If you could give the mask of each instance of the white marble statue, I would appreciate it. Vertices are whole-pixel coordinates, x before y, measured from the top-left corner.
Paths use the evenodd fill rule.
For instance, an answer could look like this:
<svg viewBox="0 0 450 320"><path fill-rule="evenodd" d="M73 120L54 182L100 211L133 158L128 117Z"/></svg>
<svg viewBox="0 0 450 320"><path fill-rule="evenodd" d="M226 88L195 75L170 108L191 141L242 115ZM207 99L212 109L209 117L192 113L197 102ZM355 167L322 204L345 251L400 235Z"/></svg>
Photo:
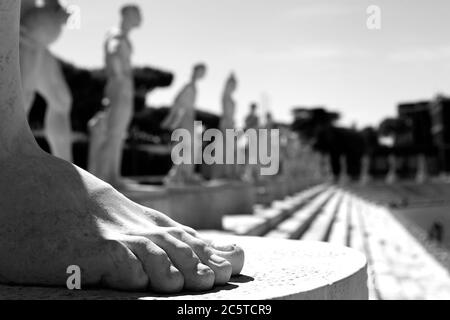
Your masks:
<svg viewBox="0 0 450 320"><path fill-rule="evenodd" d="M259 163L258 155L250 153L250 143L259 143L259 141L255 141L247 140L246 152L247 156L246 158L249 163L245 166L244 180L250 182L258 182L260 179L260 166L252 163ZM260 120L257 114L257 110L258 108L257 104L253 103L250 107L250 111L249 115L245 118L245 131L252 129L256 129L256 130L260 129Z"/></svg>
<svg viewBox="0 0 450 320"><path fill-rule="evenodd" d="M394 184L398 181L397 168L397 157L394 155L390 155L388 158L388 166L389 168L388 173L386 177L386 183L390 185Z"/></svg>
<svg viewBox="0 0 450 320"><path fill-rule="evenodd" d="M347 157L344 155L340 157L340 168L341 166L340 172L339 183L345 185L349 183L350 181L348 170Z"/></svg>
<svg viewBox="0 0 450 320"><path fill-rule="evenodd" d="M236 104L235 100L233 96L237 88L237 80L234 74L231 74L226 81L225 86L222 97L222 115L220 123L220 129L224 136L225 137L227 133L227 130L235 130L236 128L235 122ZM216 168L215 178L231 180L235 180L239 178L238 169L237 164L226 164L226 150L235 150L237 146L235 141L230 140L226 138L226 144L223 151L224 156L223 160L225 164L214 167Z"/></svg>
<svg viewBox="0 0 450 320"><path fill-rule="evenodd" d="M193 67L192 76L188 84L184 86L180 93L176 97L169 114L162 124L163 128L173 131L177 129L187 129L193 139L196 136L194 123L195 121L196 112L197 82L206 76L207 68L204 64L199 64ZM193 160L192 163L184 163L173 167L164 181L165 185L170 186L180 186L192 184L197 184L201 183L203 179L195 173L195 165ZM195 146L192 145L190 147L192 151Z"/></svg>
<svg viewBox="0 0 450 320"><path fill-rule="evenodd" d="M70 113L72 105L72 97L58 61L47 48L58 39L69 16L65 8L63 8L58 0L47 0L43 1L29 0L23 0L21 10L20 47L20 58L22 85L25 99L25 112L29 113L37 92L47 101L47 109L44 126L44 131L52 153L56 156L68 161L72 161L72 132L70 118Z"/></svg>
<svg viewBox="0 0 450 320"><path fill-rule="evenodd" d="M271 112L267 112L266 115L265 122L261 129L266 129L268 134L267 146L267 150L280 150L279 157L279 162L281 167L284 159L283 157L284 155L281 149L281 144L282 134L278 135L278 139L277 140L273 134L272 135L272 130L276 130L277 128L276 124L273 118L273 116ZM279 176L279 174L275 175L263 176L259 179L266 181L270 181Z"/></svg>
<svg viewBox="0 0 450 320"><path fill-rule="evenodd" d="M228 129L235 129L235 121L236 103L234 99L233 95L237 88L237 80L234 74L231 74L228 78L226 82L222 98L222 108L223 112L220 124L220 128L224 133Z"/></svg>
<svg viewBox="0 0 450 320"><path fill-rule="evenodd" d="M422 154L421 154L417 156L417 168L416 181L418 184L422 184L427 182L428 178L428 172L427 159L426 155Z"/></svg>
<svg viewBox="0 0 450 320"><path fill-rule="evenodd" d="M129 37L131 31L139 27L142 21L140 9L132 4L121 8L121 23L119 28L111 31L107 36L104 47L107 82L105 89L105 110L96 115L89 123L91 138L89 157L89 171L100 178L119 188L125 188L121 175L122 156L124 147L128 134L128 128L132 119L134 110L134 84L132 63L131 58L133 50Z"/></svg>
<svg viewBox="0 0 450 320"><path fill-rule="evenodd" d="M371 163L371 159L369 155L366 155L362 157L361 169L360 184L362 185L366 185L370 183L372 179L371 178L370 171Z"/></svg>

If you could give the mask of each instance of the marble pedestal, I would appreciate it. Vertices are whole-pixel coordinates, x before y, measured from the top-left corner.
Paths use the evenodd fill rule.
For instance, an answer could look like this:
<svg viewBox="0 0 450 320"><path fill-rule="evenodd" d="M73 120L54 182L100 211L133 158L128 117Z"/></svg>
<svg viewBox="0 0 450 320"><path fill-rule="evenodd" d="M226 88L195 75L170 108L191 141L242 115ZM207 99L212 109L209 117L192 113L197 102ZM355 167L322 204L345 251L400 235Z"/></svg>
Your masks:
<svg viewBox="0 0 450 320"><path fill-rule="evenodd" d="M222 182L218 181L204 184L200 186L191 186L167 188L163 187L155 187L136 185L130 185L128 189L124 191L124 194L136 202L148 207L162 212L178 222L196 229L205 230L221 230L223 217L227 215L251 215L256 202L255 195L255 191L252 185L241 182Z"/></svg>
<svg viewBox="0 0 450 320"><path fill-rule="evenodd" d="M220 240L232 241L243 247L246 253L246 264L241 276L233 278L227 286L214 289L213 291L201 294L185 293L174 296L161 296L148 293L129 293L109 291L70 291L63 289L0 286L0 299L96 299L100 300L109 299L115 299L174 300L368 300L366 258L360 253L348 248L323 243L254 238L220 237Z"/></svg>

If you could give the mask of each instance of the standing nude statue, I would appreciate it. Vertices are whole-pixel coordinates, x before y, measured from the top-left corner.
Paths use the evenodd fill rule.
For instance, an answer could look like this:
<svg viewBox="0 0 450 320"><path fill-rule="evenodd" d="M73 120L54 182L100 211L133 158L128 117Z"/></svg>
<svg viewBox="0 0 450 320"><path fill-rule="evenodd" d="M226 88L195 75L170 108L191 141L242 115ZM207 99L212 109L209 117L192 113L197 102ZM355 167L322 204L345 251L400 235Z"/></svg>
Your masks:
<svg viewBox="0 0 450 320"><path fill-rule="evenodd" d="M347 156L343 155L341 155L340 158L340 170L339 183L343 185L347 185L350 181L350 178L348 172L348 165Z"/></svg>
<svg viewBox="0 0 450 320"><path fill-rule="evenodd" d="M258 163L258 155L250 154L250 146L249 144L253 142L249 140L247 143L246 151L247 155L246 160L247 158L250 163L246 165L244 179L249 182L256 182L260 180L260 175L259 166L251 163ZM256 103L252 103L250 107L250 114L246 117L245 122L245 131L252 129L256 129L256 130L260 129L260 120L257 114L258 107ZM255 142L259 144L259 141Z"/></svg>
<svg viewBox="0 0 450 320"><path fill-rule="evenodd" d="M190 82L186 85L176 97L170 112L166 119L162 122L162 127L169 130L186 129L190 134L192 143L196 136L194 123L195 121L195 107L197 94L197 90L196 86L198 81L205 77L207 70L206 66L203 64L199 64L194 66ZM197 184L201 182L202 178L195 173L195 169L194 160L189 163L182 163L184 164L174 166L165 180L165 185L172 186L176 185ZM193 145L190 145L191 153L194 154Z"/></svg>
<svg viewBox="0 0 450 320"><path fill-rule="evenodd" d="M265 118L265 122L261 129L267 130L268 139L266 145L267 150L281 150L281 146L280 143L283 136L279 135L277 140L273 135L273 130L279 130L274 120L272 112L267 112ZM280 172L275 175L263 176L259 179L268 182L280 176ZM283 158L283 152L280 152L279 157L279 162L282 168ZM258 148L260 149L262 144L261 140Z"/></svg>
<svg viewBox="0 0 450 320"><path fill-rule="evenodd" d="M370 183L372 179L370 173L371 163L371 159L370 155L364 155L362 159L361 169L360 184L364 186L369 184Z"/></svg>
<svg viewBox="0 0 450 320"><path fill-rule="evenodd" d="M133 5L127 5L121 9L121 23L119 29L111 31L107 36L104 47L107 82L105 89L105 96L106 110L99 113L89 123L91 138L89 157L89 172L119 188L125 188L121 176L121 170L123 150L134 109L134 83L131 59L132 47L129 37L130 32L140 26L142 21L140 9Z"/></svg>
<svg viewBox="0 0 450 320"><path fill-rule="evenodd" d="M388 160L388 169L389 167L388 173L386 177L386 184L392 185L398 182L397 167L398 166L397 162L397 158L396 156L392 154L393 155L389 155Z"/></svg>
<svg viewBox="0 0 450 320"><path fill-rule="evenodd" d="M427 182L429 178L427 163L427 158L425 154L419 154L417 157L417 164L416 183L419 184L423 184Z"/></svg>
<svg viewBox="0 0 450 320"><path fill-rule="evenodd" d="M68 161L72 161L72 132L70 118L70 114L72 103L72 97L58 61L47 48L58 39L69 16L66 10L60 5L59 0L45 0L38 7L37 0L22 0L20 40L20 58L22 81L25 100L24 104L26 113L30 112L36 92L40 94L47 102L47 110L45 120L45 133L51 150L54 155Z"/></svg>
<svg viewBox="0 0 450 320"><path fill-rule="evenodd" d="M228 78L226 82L225 87L222 98L222 106L223 114L220 123L220 129L225 138L226 136L227 130L235 130L235 121L236 103L234 99L233 95L237 88L237 80L234 74L231 74ZM237 164L226 164L226 150L236 150L235 141L229 141L227 138L226 143L228 144L224 148L224 163L219 170L218 178L224 178L229 180L233 180L238 179Z"/></svg>
<svg viewBox="0 0 450 320"><path fill-rule="evenodd" d="M234 74L231 74L226 82L225 87L222 98L222 107L223 113L220 124L220 128L224 134L227 129L235 129L235 121L236 103L234 99L233 95L237 88L237 80Z"/></svg>
<svg viewBox="0 0 450 320"><path fill-rule="evenodd" d="M236 245L212 245L193 230L177 223L161 213L132 202L109 185L94 176L70 163L41 151L33 136L26 117L24 96L20 82L19 43L20 0L0 0L0 199L0 283L12 285L55 286L65 287L68 276L66 272L69 266L78 265L82 271L82 289L90 286L133 291L149 291L173 294L184 290L206 291L228 282L232 274L239 274L244 264L244 252Z"/></svg>

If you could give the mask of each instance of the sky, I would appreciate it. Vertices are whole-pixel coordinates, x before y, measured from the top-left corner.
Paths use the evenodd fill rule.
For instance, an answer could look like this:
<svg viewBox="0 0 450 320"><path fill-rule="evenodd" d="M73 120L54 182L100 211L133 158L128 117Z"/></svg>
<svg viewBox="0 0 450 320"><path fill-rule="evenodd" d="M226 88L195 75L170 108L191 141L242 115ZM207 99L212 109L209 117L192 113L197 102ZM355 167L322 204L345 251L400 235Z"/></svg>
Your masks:
<svg viewBox="0 0 450 320"><path fill-rule="evenodd" d="M234 71L239 81L239 87L236 94L238 123L242 123L252 101L259 102L261 115L270 110L277 121L292 121L292 107L301 106L308 107L323 106L342 114L341 124L362 127L376 125L386 117L395 116L397 103L433 98L437 93L450 94L450 1L446 0L175 0L131 0L141 6L145 20L141 28L131 34L135 52L132 60L139 66L148 65L175 73L175 80L170 88L157 89L148 96L148 103L154 107L171 104L176 94L189 79L192 65L204 61L209 67L208 76L199 84L198 108L218 113L221 109L221 97L227 76ZM103 67L103 39L109 28L119 25L119 9L128 0L66 0L79 9L79 28L69 27L52 49L59 56L82 67ZM367 9L372 4L381 8L381 30L367 29Z"/></svg>

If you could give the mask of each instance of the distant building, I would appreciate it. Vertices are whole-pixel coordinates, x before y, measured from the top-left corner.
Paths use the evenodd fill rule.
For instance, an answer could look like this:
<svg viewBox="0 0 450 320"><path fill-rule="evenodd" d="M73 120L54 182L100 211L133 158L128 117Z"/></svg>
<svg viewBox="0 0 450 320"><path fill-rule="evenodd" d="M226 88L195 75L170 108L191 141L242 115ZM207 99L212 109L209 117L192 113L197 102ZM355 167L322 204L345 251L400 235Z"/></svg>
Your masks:
<svg viewBox="0 0 450 320"><path fill-rule="evenodd" d="M450 98L446 97L437 97L431 104L432 128L432 133L434 142L437 147L439 156L439 160L441 169L446 173L450 173Z"/></svg>
<svg viewBox="0 0 450 320"><path fill-rule="evenodd" d="M401 176L412 178L416 175L418 167L417 156L421 154L426 156L428 174L436 175L443 170L443 166L439 160L437 144L435 142L433 131L432 101L419 101L411 103L403 103L398 106L398 117L400 121L406 125L407 129L398 136L396 145L395 152L399 158L399 172Z"/></svg>
<svg viewBox="0 0 450 320"><path fill-rule="evenodd" d="M432 119L429 101L422 101L424 102L410 103L406 103L398 105L398 111L399 119L404 121L410 129L408 130L397 137L397 144L400 146L413 147L419 152L425 152L430 149L433 145L432 123Z"/></svg>

